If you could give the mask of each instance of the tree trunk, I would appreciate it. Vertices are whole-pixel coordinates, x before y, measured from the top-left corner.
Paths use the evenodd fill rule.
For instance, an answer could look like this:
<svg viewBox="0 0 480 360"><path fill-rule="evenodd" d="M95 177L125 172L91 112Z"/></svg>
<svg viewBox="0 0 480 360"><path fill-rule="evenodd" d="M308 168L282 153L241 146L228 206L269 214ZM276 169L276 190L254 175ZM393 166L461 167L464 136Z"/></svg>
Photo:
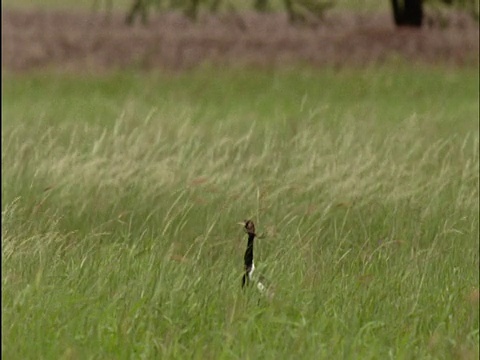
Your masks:
<svg viewBox="0 0 480 360"><path fill-rule="evenodd" d="M143 25L144 24L145 25L147 21L147 4L145 0L135 0L133 3L131 10L129 11L125 19L125 23L128 25L132 25L138 13L140 13Z"/></svg>
<svg viewBox="0 0 480 360"><path fill-rule="evenodd" d="M257 10L255 11L264 12L267 10L267 6L268 0L255 0L254 4L254 8Z"/></svg>
<svg viewBox="0 0 480 360"><path fill-rule="evenodd" d="M391 0L392 7L394 18L395 24L398 26L402 26L421 27L423 18L423 5L422 0Z"/></svg>

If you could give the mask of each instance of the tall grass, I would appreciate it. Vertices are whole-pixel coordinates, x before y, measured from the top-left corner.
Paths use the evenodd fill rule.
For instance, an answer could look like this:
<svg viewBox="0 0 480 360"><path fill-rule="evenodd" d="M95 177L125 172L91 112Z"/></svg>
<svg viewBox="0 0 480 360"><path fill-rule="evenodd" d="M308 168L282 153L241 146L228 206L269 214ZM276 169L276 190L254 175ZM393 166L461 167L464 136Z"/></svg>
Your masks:
<svg viewBox="0 0 480 360"><path fill-rule="evenodd" d="M202 124L180 109L176 115L156 111L140 118L128 110L114 120L112 126L64 121L56 125L43 121L10 123L2 133L2 294L3 320L2 355L10 359L49 358L266 358L362 358L419 358L472 359L478 357L479 218L478 213L479 132L431 135L431 122L422 122L415 114L387 127L367 117L341 118L334 128L320 115L309 117L299 111L298 120L281 123L246 122L232 114L221 121ZM245 236L235 222L251 217L264 237L256 242L256 265L273 283L276 295L270 302L252 289L240 291Z"/></svg>

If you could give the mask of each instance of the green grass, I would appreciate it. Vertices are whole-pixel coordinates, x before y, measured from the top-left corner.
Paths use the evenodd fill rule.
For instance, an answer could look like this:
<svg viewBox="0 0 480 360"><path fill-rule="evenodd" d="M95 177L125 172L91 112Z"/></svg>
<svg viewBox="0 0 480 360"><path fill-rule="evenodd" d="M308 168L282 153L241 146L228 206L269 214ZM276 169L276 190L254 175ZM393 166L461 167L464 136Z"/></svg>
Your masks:
<svg viewBox="0 0 480 360"><path fill-rule="evenodd" d="M336 71L300 69L277 71L199 69L182 75L114 73L102 77L46 74L4 75L2 118L2 355L7 359L125 359L129 358L264 359L333 359L476 359L479 354L479 242L478 69L415 68L404 64L376 69ZM242 292L240 288L246 237L236 222L251 217L264 237L256 242L256 268L273 282L276 296L270 302L252 289Z"/></svg>

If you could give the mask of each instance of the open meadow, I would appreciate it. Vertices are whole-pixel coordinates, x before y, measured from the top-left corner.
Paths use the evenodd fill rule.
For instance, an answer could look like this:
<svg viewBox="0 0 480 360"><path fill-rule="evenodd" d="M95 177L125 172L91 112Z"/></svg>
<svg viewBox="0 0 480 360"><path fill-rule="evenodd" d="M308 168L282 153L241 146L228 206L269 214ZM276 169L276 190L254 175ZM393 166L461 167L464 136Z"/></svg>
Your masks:
<svg viewBox="0 0 480 360"><path fill-rule="evenodd" d="M203 13L195 23L178 12L155 13L147 25L127 26L123 18L131 0L114 0L111 18L100 12L109 1L11 0L2 2L2 157L2 358L9 359L426 359L479 359L479 24L466 14L454 13L439 26L432 23L420 30L395 29L387 0L338 0L334 13L309 26L292 26L282 10L281 0L271 1L274 13L260 15L240 6L244 1L226 0L219 16ZM255 270L270 280L273 298L264 297L255 287L241 288L247 237L238 221L253 219L259 236L255 241ZM229 11L228 4L238 6L239 12Z"/></svg>
<svg viewBox="0 0 480 360"><path fill-rule="evenodd" d="M129 358L226 359L390 359L477 359L479 352L479 217L478 68L415 67L399 63L364 70L298 68L281 71L204 68L178 74L116 72L99 76L60 75L53 73L4 74L2 117L2 355L7 359L125 359ZM263 237L255 242L256 267L272 281L276 294L270 302L253 289L240 290L246 236L236 222L251 217Z"/></svg>

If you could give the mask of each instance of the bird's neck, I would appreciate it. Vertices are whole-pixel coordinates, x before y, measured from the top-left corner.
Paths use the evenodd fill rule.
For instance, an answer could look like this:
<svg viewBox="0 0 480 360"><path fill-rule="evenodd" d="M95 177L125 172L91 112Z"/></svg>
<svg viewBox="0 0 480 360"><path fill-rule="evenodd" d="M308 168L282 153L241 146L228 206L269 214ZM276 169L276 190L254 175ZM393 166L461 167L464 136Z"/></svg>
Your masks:
<svg viewBox="0 0 480 360"><path fill-rule="evenodd" d="M255 234L248 234L248 239L247 248L245 254L244 261L245 259L245 266L249 267L252 265L253 261L253 250Z"/></svg>

